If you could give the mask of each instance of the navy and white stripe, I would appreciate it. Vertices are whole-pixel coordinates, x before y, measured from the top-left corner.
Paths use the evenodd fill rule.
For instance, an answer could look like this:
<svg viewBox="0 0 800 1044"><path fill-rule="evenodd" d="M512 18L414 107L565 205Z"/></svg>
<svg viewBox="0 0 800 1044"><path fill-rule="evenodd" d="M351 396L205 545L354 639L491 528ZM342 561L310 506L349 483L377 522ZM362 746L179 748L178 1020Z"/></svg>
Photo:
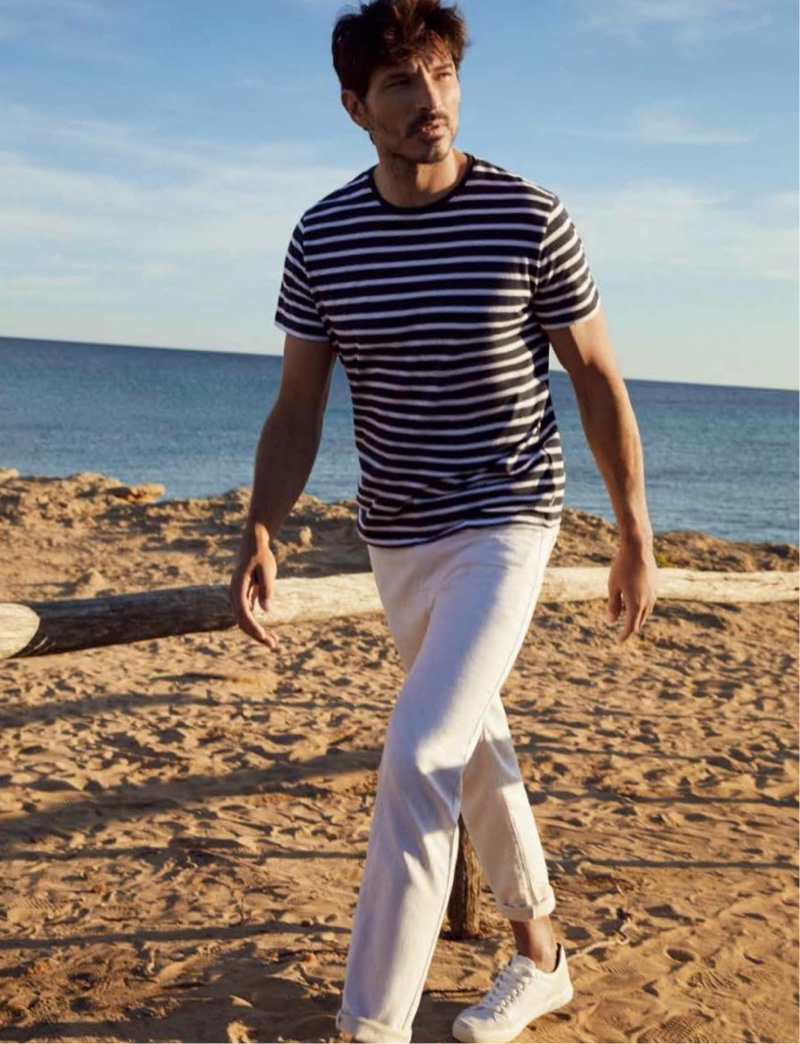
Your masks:
<svg viewBox="0 0 800 1044"><path fill-rule="evenodd" d="M308 210L296 228L288 250L276 319L279 328L301 339L330 343L343 363L350 385L360 466L359 527L367 542L385 546L421 543L467 527L519 522L550 525L558 523L563 502L564 472L561 445L549 393L547 329L565 327L593 315L600 303L578 236L562 204L553 193L481 160L471 160L467 175L451 193L427 207L399 208L385 203L367 171Z"/></svg>

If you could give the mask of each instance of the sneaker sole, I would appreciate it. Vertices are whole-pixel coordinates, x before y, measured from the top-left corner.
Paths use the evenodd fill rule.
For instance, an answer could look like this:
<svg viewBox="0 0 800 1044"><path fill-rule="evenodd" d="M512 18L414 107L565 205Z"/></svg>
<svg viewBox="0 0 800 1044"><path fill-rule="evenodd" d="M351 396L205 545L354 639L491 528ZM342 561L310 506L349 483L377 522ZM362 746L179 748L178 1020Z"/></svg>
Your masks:
<svg viewBox="0 0 800 1044"><path fill-rule="evenodd" d="M532 1019L503 1029L499 1027L493 1032L487 1027L459 1026L459 1018L454 1023L451 1031L453 1037L462 1044L508 1044L519 1036L528 1025L545 1015L550 1013L567 1004L573 998L574 990L571 983L568 987L553 998L548 1006Z"/></svg>

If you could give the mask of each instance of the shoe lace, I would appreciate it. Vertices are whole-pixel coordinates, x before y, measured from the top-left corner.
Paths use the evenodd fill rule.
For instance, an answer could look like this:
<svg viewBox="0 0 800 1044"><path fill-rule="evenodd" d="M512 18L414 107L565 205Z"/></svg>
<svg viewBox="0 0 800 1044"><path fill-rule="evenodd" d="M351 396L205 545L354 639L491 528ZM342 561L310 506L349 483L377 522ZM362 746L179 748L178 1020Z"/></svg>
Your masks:
<svg viewBox="0 0 800 1044"><path fill-rule="evenodd" d="M535 975L534 971L514 969L510 962L500 973L481 1003L481 1007L500 1013L519 995Z"/></svg>

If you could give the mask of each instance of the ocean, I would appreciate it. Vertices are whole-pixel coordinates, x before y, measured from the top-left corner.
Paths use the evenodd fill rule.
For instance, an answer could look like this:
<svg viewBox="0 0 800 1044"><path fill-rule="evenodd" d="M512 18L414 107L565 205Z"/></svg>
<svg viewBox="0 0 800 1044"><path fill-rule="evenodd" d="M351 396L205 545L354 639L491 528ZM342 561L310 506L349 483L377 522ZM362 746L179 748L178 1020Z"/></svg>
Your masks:
<svg viewBox="0 0 800 1044"><path fill-rule="evenodd" d="M81 471L102 472L127 483L158 482L167 487L166 499L206 496L251 483L254 449L264 419L277 393L281 360L275 356L130 347L0 338L0 467L14 467L23 475L65 476ZM702 530L727 539L798 543L798 394L788 391L628 380L644 444L649 505L655 530ZM351 430L351 411L344 373L336 366L321 448L306 491L328 502L355 496L358 470ZM567 469L567 505L613 520L610 503L582 435L576 405L567 376L554 371L550 384L563 438Z"/></svg>

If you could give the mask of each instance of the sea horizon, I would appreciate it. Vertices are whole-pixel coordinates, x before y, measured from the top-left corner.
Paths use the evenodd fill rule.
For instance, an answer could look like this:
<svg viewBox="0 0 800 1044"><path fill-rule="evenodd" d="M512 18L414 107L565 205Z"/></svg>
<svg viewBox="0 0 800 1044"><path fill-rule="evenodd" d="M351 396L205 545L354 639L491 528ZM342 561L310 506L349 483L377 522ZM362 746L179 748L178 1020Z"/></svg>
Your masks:
<svg viewBox="0 0 800 1044"><path fill-rule="evenodd" d="M44 345L55 345L115 349L130 349L160 352L179 352L183 354L213 355L226 356L282 358L282 351L225 349L221 348L202 348L187 346L143 344L112 341L84 341L67 338L43 338L26 336L0 335L0 347L6 342L17 342ZM626 384L630 382L713 388L740 388L745 390L762 391L792 392L800 395L800 371L797 384L784 386L743 384L735 382L725 382L717 383L689 379L679 380L668 378L634 376L622 373ZM551 372L566 373L552 356L551 358Z"/></svg>
<svg viewBox="0 0 800 1044"><path fill-rule="evenodd" d="M279 387L281 361L280 355L0 337L0 467L15 468L21 475L65 477L85 470L109 475L124 483L155 482L166 486L165 500L212 496L251 484L255 442ZM648 498L655 531L693 530L733 540L798 544L798 402L793 390L631 378L626 381L637 414L645 450ZM355 497L359 470L352 434L352 412L344 372L336 365L320 451L305 491L329 503ZM553 369L550 382L567 462L567 506L614 521L610 503L584 438L572 389L566 373Z"/></svg>

